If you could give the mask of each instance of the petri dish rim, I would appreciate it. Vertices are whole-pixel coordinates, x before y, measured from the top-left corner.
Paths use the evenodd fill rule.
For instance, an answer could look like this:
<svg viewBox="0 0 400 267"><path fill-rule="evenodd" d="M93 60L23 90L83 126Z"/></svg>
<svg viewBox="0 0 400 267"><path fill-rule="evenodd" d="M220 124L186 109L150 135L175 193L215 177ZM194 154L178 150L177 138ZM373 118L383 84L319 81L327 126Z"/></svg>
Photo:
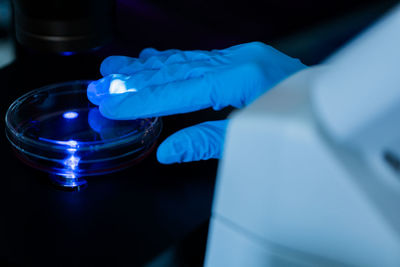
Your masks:
<svg viewBox="0 0 400 267"><path fill-rule="evenodd" d="M32 96L36 95L43 92L59 91L58 87L84 84L89 84L92 80L78 80L76 81L69 81L45 86L38 89L35 89L24 94L18 98L11 104L6 113L5 119L6 129L15 139L24 144L39 147L43 149L49 149L49 144L53 151L56 150L63 151L67 148L76 147L82 152L90 150L95 146L97 150L106 149L111 147L115 148L121 145L126 145L133 142L144 134L135 132L114 138L105 140L89 141L77 141L77 145L73 146L66 141L61 141L62 143L58 140L54 140L50 139L46 140L37 140L23 135L16 130L11 121L12 112L15 112L18 107L23 104L25 100ZM151 128L158 124L160 119L156 117L147 120L152 120L150 123L149 128ZM79 89L72 89L65 92L58 92L55 94L67 94L75 91L79 92ZM19 149L21 149L6 133L6 135L12 145Z"/></svg>

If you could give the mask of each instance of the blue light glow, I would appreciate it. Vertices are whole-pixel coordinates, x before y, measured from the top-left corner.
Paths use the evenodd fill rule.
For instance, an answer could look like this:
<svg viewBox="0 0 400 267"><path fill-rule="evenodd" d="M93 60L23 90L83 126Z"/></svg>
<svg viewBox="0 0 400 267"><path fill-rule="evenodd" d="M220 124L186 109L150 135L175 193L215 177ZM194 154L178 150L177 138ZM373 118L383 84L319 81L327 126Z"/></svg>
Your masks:
<svg viewBox="0 0 400 267"><path fill-rule="evenodd" d="M135 88L127 88L126 86L126 82L129 77L124 75L118 74L112 74L112 80L109 86L109 93L112 94L121 94L129 92L135 92L138 90Z"/></svg>
<svg viewBox="0 0 400 267"><path fill-rule="evenodd" d="M70 140L63 143L66 144L70 146L71 147L77 147L78 143L78 142L74 140ZM60 143L62 142L61 140Z"/></svg>
<svg viewBox="0 0 400 267"><path fill-rule="evenodd" d="M75 156L75 154L77 150L78 142L74 140L70 140L66 142L70 147L66 149L69 155L67 157L64 161L63 163L66 168L67 172L64 176L65 178L69 178L73 179L76 178L75 170L76 170L79 164L80 158L81 157Z"/></svg>
<svg viewBox="0 0 400 267"><path fill-rule="evenodd" d="M66 145L70 147L71 148L67 148L67 151L71 152L72 151L76 151L76 147L80 146L78 145L80 144L76 141L75 140L63 141L54 140L41 137L38 138L38 139L43 141L50 142L55 144Z"/></svg>
<svg viewBox="0 0 400 267"><path fill-rule="evenodd" d="M76 54L76 52L68 51L63 52L59 53L63 56L70 56Z"/></svg>
<svg viewBox="0 0 400 267"><path fill-rule="evenodd" d="M67 119L74 119L78 117L78 113L77 112L73 112L72 111L68 112L65 112L63 115L64 118Z"/></svg>
<svg viewBox="0 0 400 267"><path fill-rule="evenodd" d="M65 149L67 155L61 163L64 165L64 173L62 174L58 174L66 178L74 179L78 177L77 172L79 172L79 170L78 166L80 161L80 157L76 153L79 147L79 142L75 140L61 141L54 140L45 138L39 137L39 141L40 140L57 144L65 146L69 146Z"/></svg>
<svg viewBox="0 0 400 267"><path fill-rule="evenodd" d="M80 159L79 157L74 156L74 154L70 155L64 162L64 165L69 169L73 171L75 170L79 163Z"/></svg>

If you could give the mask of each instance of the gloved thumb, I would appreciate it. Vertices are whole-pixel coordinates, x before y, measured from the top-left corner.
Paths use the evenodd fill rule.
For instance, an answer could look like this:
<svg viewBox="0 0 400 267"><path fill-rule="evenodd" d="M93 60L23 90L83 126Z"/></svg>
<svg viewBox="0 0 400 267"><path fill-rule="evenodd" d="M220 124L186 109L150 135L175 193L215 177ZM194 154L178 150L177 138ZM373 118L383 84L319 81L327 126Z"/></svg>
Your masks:
<svg viewBox="0 0 400 267"><path fill-rule="evenodd" d="M167 138L159 147L157 151L157 158L160 163L167 164L187 162L211 159L212 158L220 158L222 153L224 141L228 120L222 120L220 121L211 121L203 123L180 130Z"/></svg>

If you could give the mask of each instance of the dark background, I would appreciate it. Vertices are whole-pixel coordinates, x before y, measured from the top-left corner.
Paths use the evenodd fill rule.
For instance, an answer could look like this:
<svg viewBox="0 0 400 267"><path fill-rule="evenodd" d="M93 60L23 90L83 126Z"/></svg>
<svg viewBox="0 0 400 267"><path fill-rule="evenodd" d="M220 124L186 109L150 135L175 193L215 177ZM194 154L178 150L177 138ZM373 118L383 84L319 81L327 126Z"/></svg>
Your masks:
<svg viewBox="0 0 400 267"><path fill-rule="evenodd" d="M140 164L120 172L99 177L91 177L87 188L79 192L68 192L57 189L48 182L47 175L24 165L14 155L2 130L0 136L2 190L0 196L0 265L21 266L143 266L202 266L218 160L167 166L157 163L154 152ZM113 42L97 50L68 57L34 51L16 44L17 58L13 63L0 69L1 92L1 128L5 128L4 117L8 106L18 97L29 90L52 83L70 80L100 78L99 64L107 56L116 54L135 56L144 48L150 46L159 49L206 49L223 48L244 42L261 41L270 44L291 56L300 58L305 64L311 65L319 63L338 47L364 28L397 2L372 0L346 1L230 1L214 0L192 1L118 0L116 7L115 37ZM181 128L206 120L226 118L231 109L226 109L219 112L208 110L182 115L164 117L164 129L159 141ZM3 38L8 36L3 30Z"/></svg>

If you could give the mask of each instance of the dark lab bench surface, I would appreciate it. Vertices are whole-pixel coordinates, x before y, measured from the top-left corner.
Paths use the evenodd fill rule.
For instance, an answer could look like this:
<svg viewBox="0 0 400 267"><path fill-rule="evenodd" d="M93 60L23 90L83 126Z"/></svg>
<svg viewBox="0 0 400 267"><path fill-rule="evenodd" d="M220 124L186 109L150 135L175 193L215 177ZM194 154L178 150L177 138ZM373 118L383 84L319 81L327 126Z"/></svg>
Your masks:
<svg viewBox="0 0 400 267"><path fill-rule="evenodd" d="M58 81L96 76L89 73L71 73L60 77L55 73L69 65L68 61L61 67L53 66L53 70L44 66L52 66L44 60L38 67L43 71L33 70L34 62L16 63L0 71L0 76L3 84L1 102L0 149L2 156L1 166L0 229L0 264L6 263L15 266L140 266L152 261L160 253L183 240L193 232L207 224L210 214L217 164L216 160L176 165L162 165L157 162L154 151L145 159L137 165L116 173L88 178L88 187L78 192L68 192L57 189L49 182L47 174L25 165L16 158L5 136L4 129L5 125L4 118L6 110L13 100L28 90ZM191 114L172 116L164 118L164 127L160 140L179 129L210 118L217 119L226 115L207 110ZM98 76L98 66L96 60L89 60L86 67L93 68ZM80 58L81 66L85 67L85 59ZM54 73L50 76L46 71Z"/></svg>
<svg viewBox="0 0 400 267"><path fill-rule="evenodd" d="M10 175L3 175L1 214L1 258L5 258L8 262L24 265L47 266L107 266L140 265L152 260L160 252L179 241L206 222L210 214L215 163L187 165L181 168L156 166L153 155L137 166L132 167L122 172L101 177L92 177L87 188L79 192L65 192L56 189L46 182L46 174L31 169L23 165L11 155L11 151L2 145L1 149L8 157L2 170Z"/></svg>

